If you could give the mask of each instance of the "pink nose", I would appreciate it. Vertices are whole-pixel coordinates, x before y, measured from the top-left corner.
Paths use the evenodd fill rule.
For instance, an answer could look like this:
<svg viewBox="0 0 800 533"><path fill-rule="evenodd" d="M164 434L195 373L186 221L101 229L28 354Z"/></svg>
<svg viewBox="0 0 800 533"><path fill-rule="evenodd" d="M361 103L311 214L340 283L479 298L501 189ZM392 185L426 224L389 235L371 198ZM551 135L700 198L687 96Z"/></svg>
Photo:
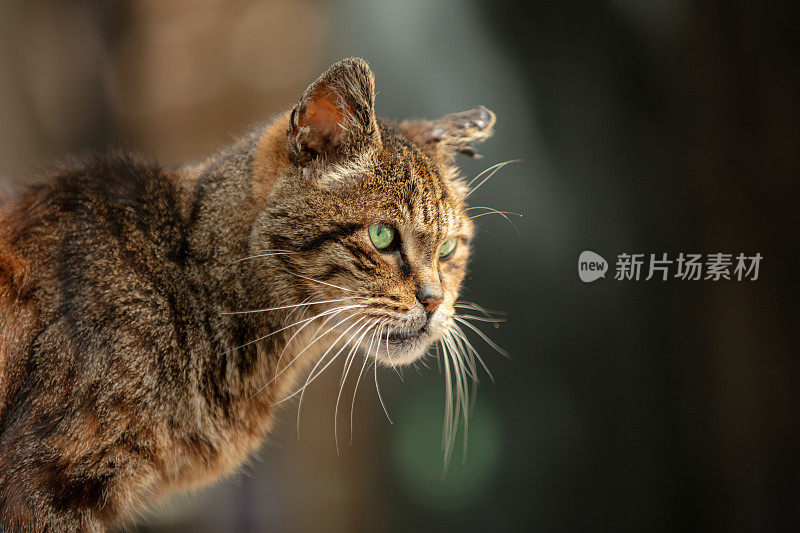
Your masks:
<svg viewBox="0 0 800 533"><path fill-rule="evenodd" d="M428 314L429 314L436 310L443 301L443 293L441 285L435 285L428 283L423 283L419 288L416 295L418 300L423 306Z"/></svg>
<svg viewBox="0 0 800 533"><path fill-rule="evenodd" d="M430 299L421 302L425 308L426 312L431 313L436 310L443 301L442 299Z"/></svg>

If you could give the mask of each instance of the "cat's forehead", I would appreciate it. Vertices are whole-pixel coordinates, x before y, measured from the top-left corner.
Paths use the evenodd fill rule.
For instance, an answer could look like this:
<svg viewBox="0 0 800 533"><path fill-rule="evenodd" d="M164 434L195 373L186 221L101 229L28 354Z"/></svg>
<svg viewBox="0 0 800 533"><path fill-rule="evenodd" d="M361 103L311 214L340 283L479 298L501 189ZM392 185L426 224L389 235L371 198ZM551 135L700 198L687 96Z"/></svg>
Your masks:
<svg viewBox="0 0 800 533"><path fill-rule="evenodd" d="M451 168L441 165L431 154L404 132L390 125L381 124L382 148L375 156L373 171L377 178L390 187L394 187L399 195L423 196L428 201L437 201L457 205L463 200L451 184Z"/></svg>
<svg viewBox="0 0 800 533"><path fill-rule="evenodd" d="M423 229L441 227L443 231L452 231L458 223L463 207L463 199L459 191L452 182L451 169L440 165L431 154L400 130L387 125L382 125L382 150L375 156L372 174L386 200L394 204L403 214L406 221Z"/></svg>

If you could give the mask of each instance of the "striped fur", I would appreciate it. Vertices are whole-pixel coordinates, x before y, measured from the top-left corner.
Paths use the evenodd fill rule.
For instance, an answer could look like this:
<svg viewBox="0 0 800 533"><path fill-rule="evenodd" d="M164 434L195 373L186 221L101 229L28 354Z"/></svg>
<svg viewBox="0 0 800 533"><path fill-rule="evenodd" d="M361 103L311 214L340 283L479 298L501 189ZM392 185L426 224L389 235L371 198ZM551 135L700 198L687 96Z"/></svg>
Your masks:
<svg viewBox="0 0 800 533"><path fill-rule="evenodd" d="M103 531L108 525L124 523L162 497L208 483L236 469L261 442L272 424L276 405L296 390L301 371L328 360L344 340L387 365L405 364L420 358L453 322L453 306L464 275L473 229L465 210L466 188L452 165L452 154L487 136L494 121L450 124L451 136L437 122L396 125L375 119L373 74L362 60L348 59L334 66L307 90L296 107L205 160L172 171L122 153L84 159L56 169L37 186L0 210L0 531ZM397 227L401 245L388 254L374 248L366 228L377 221ZM425 283L442 287L445 302L430 316L415 295ZM439 261L438 248L452 236L460 241L452 257Z"/></svg>

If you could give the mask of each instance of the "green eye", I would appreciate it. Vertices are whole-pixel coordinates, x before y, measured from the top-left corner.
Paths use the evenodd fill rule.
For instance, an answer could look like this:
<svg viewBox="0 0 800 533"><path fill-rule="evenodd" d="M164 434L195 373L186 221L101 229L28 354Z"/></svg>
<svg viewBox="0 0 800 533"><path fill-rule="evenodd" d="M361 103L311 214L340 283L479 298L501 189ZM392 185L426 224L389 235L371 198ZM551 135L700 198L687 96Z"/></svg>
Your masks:
<svg viewBox="0 0 800 533"><path fill-rule="evenodd" d="M368 228L370 239L377 249L381 250L385 250L393 243L396 234L396 230L390 226L383 224L371 224Z"/></svg>
<svg viewBox="0 0 800 533"><path fill-rule="evenodd" d="M455 250L457 243L457 238L454 237L444 242L440 249L439 254L440 258L444 258L448 256Z"/></svg>

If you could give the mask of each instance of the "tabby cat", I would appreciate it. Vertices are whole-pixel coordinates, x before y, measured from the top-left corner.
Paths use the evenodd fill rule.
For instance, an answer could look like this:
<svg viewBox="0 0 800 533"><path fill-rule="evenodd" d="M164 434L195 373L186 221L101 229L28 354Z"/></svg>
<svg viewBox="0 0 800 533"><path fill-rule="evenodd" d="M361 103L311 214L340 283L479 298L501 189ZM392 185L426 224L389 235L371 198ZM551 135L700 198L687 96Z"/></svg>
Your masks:
<svg viewBox="0 0 800 533"><path fill-rule="evenodd" d="M432 121L418 120L395 124L375 119L373 74L363 59L349 58L334 65L305 90L297 106L203 161L171 170L123 153L76 160L59 168L0 211L0 531L99 531L124 523L166 495L206 484L234 470L260 445L275 418L275 405L296 394L339 356L352 366L355 353L364 353L364 364L406 365L421 358L438 340L459 392L474 369L473 352L457 324L456 301L465 270L473 228L464 203L470 187L453 166L456 152L474 155L472 144L490 137L495 115L481 107Z"/></svg>

